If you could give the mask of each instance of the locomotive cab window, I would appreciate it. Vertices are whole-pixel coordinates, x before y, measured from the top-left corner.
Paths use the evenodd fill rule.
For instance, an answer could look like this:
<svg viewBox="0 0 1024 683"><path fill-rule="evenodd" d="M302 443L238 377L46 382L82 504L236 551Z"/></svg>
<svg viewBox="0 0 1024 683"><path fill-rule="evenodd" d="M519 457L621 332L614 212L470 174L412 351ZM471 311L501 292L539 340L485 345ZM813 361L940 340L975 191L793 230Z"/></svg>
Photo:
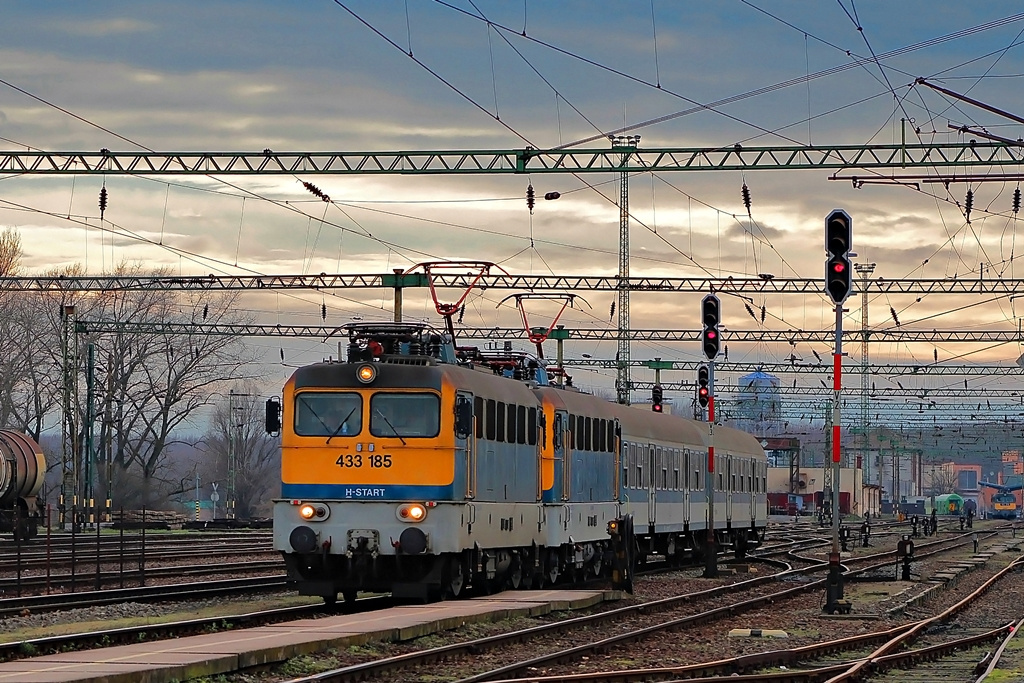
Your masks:
<svg viewBox="0 0 1024 683"><path fill-rule="evenodd" d="M362 400L359 394L347 392L303 392L296 395L294 415L295 434L302 436L339 436L356 435L361 431L362 409Z"/></svg>
<svg viewBox="0 0 1024 683"><path fill-rule="evenodd" d="M370 399L370 431L372 435L380 437L433 437L438 435L440 424L440 401L436 395L428 393L376 393Z"/></svg>

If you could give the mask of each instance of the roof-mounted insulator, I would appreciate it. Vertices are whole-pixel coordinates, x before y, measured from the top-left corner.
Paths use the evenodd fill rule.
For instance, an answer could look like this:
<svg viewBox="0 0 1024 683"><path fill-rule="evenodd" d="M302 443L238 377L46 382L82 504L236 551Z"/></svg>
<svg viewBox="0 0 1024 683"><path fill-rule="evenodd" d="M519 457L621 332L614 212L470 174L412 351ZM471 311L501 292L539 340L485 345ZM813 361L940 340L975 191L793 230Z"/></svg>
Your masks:
<svg viewBox="0 0 1024 683"><path fill-rule="evenodd" d="M310 193L319 198L326 203L330 203L331 201L330 197L325 193L321 189L309 182L303 181L303 185Z"/></svg>
<svg viewBox="0 0 1024 683"><path fill-rule="evenodd" d="M1020 207L1021 203L1021 192L1019 187L1014 190L1012 209L1015 214L1019 212Z"/></svg>
<svg viewBox="0 0 1024 683"><path fill-rule="evenodd" d="M532 215L535 204L535 192L532 184L529 184L526 193L526 202L529 210Z"/></svg>
<svg viewBox="0 0 1024 683"><path fill-rule="evenodd" d="M741 192L743 203L748 213L748 216L751 216L751 197L749 189L745 182L744 182L742 186Z"/></svg>
<svg viewBox="0 0 1024 683"><path fill-rule="evenodd" d="M965 218L968 224L970 222L970 214L973 207L973 202L974 196L972 190L968 190L966 195L965 202Z"/></svg>
<svg viewBox="0 0 1024 683"><path fill-rule="evenodd" d="M107 207L108 203L108 194L105 185L101 189L99 196L99 207L101 216L101 220L103 220L105 211Z"/></svg>

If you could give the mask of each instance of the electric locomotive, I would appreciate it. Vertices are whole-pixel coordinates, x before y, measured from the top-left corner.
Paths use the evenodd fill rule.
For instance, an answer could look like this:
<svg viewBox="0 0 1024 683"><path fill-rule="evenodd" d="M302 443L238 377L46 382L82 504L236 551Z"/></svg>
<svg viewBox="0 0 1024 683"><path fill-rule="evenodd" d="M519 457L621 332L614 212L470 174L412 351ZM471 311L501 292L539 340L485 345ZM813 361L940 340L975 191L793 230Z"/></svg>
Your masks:
<svg viewBox="0 0 1024 683"><path fill-rule="evenodd" d="M706 535L707 505L704 482L709 433L706 423L621 406L551 382L542 361L526 353L455 349L449 337L419 323L354 323L347 326L349 341L346 362L325 362L299 368L285 385L281 405L268 401L267 428L282 436L282 496L274 505L274 542L301 594L321 596L329 603L354 600L358 591L390 592L397 597L457 597L469 586L484 590L541 586L603 575L611 562L609 523L632 516L637 558L657 553L675 561L701 554ZM762 541L767 515L765 454L753 436L720 426L716 430L715 530L717 539L741 552Z"/></svg>
<svg viewBox="0 0 1024 683"><path fill-rule="evenodd" d="M1017 500L1016 492L1024 488L1024 485L1003 485L990 482L982 481L981 486L995 489L997 492L992 495L991 499L993 508L989 515L992 519L1017 519L1019 507Z"/></svg>

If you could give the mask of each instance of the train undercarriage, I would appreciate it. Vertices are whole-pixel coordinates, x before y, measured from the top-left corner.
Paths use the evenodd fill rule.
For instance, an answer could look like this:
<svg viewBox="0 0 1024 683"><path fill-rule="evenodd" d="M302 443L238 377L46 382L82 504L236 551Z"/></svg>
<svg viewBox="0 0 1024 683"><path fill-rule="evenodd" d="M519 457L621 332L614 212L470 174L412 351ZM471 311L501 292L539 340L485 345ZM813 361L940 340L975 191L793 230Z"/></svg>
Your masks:
<svg viewBox="0 0 1024 683"><path fill-rule="evenodd" d="M556 585L573 585L602 578L612 578L617 587L629 585L634 569L644 565L654 556L661 556L672 566L703 560L707 544L706 531L657 534L629 534L628 551L623 547L626 539L612 535L608 540L563 544L557 547L481 548L477 546L460 552L436 555L384 554L355 551L343 555L326 552L283 554L289 578L296 582L300 594L323 597L327 604L335 604L340 594L346 602L354 601L358 592L389 592L397 598L427 601L458 598L471 591L477 594L488 594L507 589L538 589ZM743 559L749 551L762 543L764 530L751 527L717 530L716 541L719 551L730 551L736 559Z"/></svg>

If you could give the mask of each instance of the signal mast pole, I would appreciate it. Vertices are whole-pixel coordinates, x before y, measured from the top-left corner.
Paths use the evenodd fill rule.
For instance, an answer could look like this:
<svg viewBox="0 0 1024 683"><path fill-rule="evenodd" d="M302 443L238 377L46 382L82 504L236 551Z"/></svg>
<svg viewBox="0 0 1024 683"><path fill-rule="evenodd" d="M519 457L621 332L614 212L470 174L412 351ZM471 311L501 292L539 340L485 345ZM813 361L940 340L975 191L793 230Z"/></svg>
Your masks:
<svg viewBox="0 0 1024 683"><path fill-rule="evenodd" d="M707 377L708 420L708 447L705 491L708 509L704 578L717 578L717 548L714 521L714 424L715 420L714 403L714 360L720 350L720 300L713 292L704 297L701 304L701 315L703 327L702 336L703 353L708 360L706 367ZM698 384L703 384L703 372L699 372ZM703 403L703 392L699 389L699 397Z"/></svg>
<svg viewBox="0 0 1024 683"><path fill-rule="evenodd" d="M825 265L825 282L826 292L835 305L835 343L833 377L834 381L834 393L832 419L832 488L831 492L832 540L826 588L826 602L822 610L831 615L837 611L850 613L851 603L844 599L844 591L842 571L840 564L839 519L840 469L841 447L840 441L841 423L842 328L843 304L850 294L852 283L852 263L850 258L855 255L850 251L852 243L852 219L843 209L835 209L827 217L825 223L825 239L828 256Z"/></svg>

